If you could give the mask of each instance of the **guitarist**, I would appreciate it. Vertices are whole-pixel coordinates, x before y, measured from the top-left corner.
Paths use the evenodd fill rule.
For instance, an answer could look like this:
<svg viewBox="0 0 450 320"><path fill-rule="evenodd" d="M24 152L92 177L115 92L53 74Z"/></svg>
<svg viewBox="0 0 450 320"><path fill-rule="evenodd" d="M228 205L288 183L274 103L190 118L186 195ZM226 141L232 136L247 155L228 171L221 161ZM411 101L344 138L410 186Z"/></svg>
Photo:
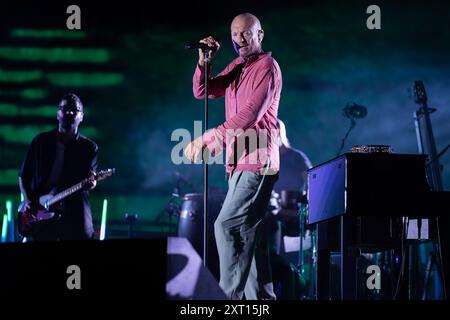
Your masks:
<svg viewBox="0 0 450 320"><path fill-rule="evenodd" d="M51 131L40 133L32 140L19 173L19 186L25 199L18 211L22 212L39 205L39 197L48 194L55 194L76 184L84 179L89 178L81 191L76 192L51 207L51 211L59 214L56 219L52 219L39 223L33 231L33 240L40 241L63 240L75 240L92 239L94 234L89 197L89 191L96 187L96 181L93 176L97 166L98 147L95 142L81 135L78 128L83 119L83 104L77 95L70 93L63 96L59 103L57 113L58 128Z"/></svg>

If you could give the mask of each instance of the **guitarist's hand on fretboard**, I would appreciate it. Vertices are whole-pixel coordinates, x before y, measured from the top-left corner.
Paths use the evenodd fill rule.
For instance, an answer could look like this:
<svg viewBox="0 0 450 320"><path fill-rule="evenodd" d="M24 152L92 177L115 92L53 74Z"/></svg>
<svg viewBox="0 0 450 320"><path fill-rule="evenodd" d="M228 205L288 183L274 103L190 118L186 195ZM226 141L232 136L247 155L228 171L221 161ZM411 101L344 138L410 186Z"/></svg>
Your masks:
<svg viewBox="0 0 450 320"><path fill-rule="evenodd" d="M18 208L18 212L23 213L29 210L30 210L31 206L31 201L29 200L25 200L21 202Z"/></svg>
<svg viewBox="0 0 450 320"><path fill-rule="evenodd" d="M84 190L88 191L94 189L96 186L97 182L96 177L96 173L93 171L91 171L91 177L85 181L84 186Z"/></svg>

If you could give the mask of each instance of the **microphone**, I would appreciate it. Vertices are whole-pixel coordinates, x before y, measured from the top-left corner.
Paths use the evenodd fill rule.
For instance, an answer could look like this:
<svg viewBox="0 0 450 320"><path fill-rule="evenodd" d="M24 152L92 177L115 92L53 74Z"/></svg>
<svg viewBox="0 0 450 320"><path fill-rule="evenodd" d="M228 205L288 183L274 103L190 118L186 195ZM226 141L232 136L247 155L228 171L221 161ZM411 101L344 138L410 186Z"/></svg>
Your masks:
<svg viewBox="0 0 450 320"><path fill-rule="evenodd" d="M359 118L364 118L367 114L367 108L361 105L359 105L355 103L348 103L343 110L344 115L348 118L350 119Z"/></svg>
<svg viewBox="0 0 450 320"><path fill-rule="evenodd" d="M233 48L236 54L239 55L239 46L233 39L232 42Z"/></svg>
<svg viewBox="0 0 450 320"><path fill-rule="evenodd" d="M211 47L204 43L196 42L189 42L184 45L185 50L186 49L198 49L207 50L211 50L216 47ZM220 45L220 41L216 39L219 43Z"/></svg>

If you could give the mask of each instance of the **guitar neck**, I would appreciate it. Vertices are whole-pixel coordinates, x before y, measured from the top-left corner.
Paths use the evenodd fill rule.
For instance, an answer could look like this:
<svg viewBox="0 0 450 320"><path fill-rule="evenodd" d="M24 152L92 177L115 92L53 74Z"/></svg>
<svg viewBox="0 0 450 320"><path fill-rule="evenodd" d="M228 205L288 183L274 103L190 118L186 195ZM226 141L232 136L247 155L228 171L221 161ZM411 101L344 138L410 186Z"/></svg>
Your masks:
<svg viewBox="0 0 450 320"><path fill-rule="evenodd" d="M433 132L430 118L430 114L435 110L428 108L427 101L427 97L424 85L422 81L414 81L414 89L416 101L421 107L420 111L422 115L424 128L426 130L421 130L421 121L419 117L416 123L416 133L420 139L418 139L419 147L420 151L429 155L430 161L427 166L427 174L431 189L435 191L439 191L443 190L443 186L440 166L439 164L436 145Z"/></svg>
<svg viewBox="0 0 450 320"><path fill-rule="evenodd" d="M440 166L437 157L437 151L429 113L429 109L427 107L425 103L423 106L424 111L423 118L424 116L425 132L425 151L429 156L430 160L429 166L427 169L429 177L432 190L437 191L443 191L443 185Z"/></svg>
<svg viewBox="0 0 450 320"><path fill-rule="evenodd" d="M48 201L48 205L50 206L59 201L78 191L83 188L83 183L85 182L84 180L79 183L57 194L52 198Z"/></svg>
<svg viewBox="0 0 450 320"><path fill-rule="evenodd" d="M84 187L85 183L91 178L86 178L77 184L57 194L47 201L47 206L50 206L76 192L80 190ZM103 171L97 172L94 179L98 181L102 180L112 175L115 171L114 167L113 169L109 169L105 171Z"/></svg>

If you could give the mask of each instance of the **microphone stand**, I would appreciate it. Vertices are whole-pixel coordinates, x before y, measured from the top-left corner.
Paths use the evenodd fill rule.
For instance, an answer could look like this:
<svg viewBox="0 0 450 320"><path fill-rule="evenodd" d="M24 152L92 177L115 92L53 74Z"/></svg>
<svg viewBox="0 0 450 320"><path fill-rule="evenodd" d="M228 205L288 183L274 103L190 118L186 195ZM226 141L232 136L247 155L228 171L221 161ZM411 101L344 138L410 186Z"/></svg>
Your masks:
<svg viewBox="0 0 450 320"><path fill-rule="evenodd" d="M204 156L204 151L202 148L202 152L204 175L204 183L203 181L204 192L203 201L204 215L203 232L204 230L203 241L203 263L206 268L208 259L207 255L208 241L208 165L207 160ZM204 131L208 130L208 104L209 100L208 95L209 95L208 90L208 71L210 59L210 49L204 49L204 67L205 73L204 78L205 83L204 104Z"/></svg>
<svg viewBox="0 0 450 320"><path fill-rule="evenodd" d="M351 124L345 136L342 141L341 145L337 153L337 157L338 156L340 155L345 143L346 139L347 139L349 134L354 127L355 127L356 123L356 122L353 117L348 118L351 120Z"/></svg>

